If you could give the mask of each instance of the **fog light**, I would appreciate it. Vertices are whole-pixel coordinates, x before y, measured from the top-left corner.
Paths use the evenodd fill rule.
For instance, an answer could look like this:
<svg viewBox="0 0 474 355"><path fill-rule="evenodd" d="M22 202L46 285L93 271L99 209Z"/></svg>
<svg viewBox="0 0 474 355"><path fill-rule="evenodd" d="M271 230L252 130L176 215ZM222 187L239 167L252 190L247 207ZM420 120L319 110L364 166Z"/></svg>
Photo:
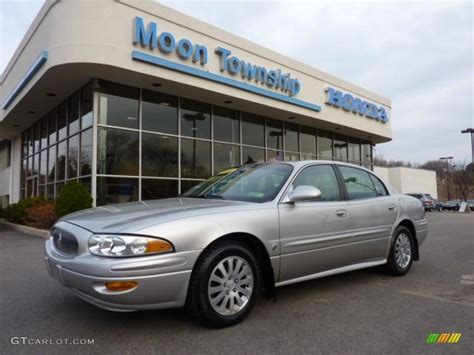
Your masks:
<svg viewBox="0 0 474 355"><path fill-rule="evenodd" d="M134 281L114 281L110 282L106 282L105 285L106 289L110 291L124 291L133 289L137 287L138 283Z"/></svg>

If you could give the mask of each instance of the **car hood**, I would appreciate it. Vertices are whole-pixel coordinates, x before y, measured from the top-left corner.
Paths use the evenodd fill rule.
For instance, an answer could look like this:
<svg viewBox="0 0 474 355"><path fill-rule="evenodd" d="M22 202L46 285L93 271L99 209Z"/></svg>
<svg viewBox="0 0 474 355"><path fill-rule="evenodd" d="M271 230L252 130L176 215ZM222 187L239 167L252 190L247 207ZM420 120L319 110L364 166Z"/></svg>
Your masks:
<svg viewBox="0 0 474 355"><path fill-rule="evenodd" d="M89 209L68 215L62 218L61 221L69 222L95 233L114 233L127 232L132 233L153 225L179 219L184 218L226 211L227 210L240 209L244 206L255 205L245 202L213 199L191 198L169 198L171 199L153 200L111 205Z"/></svg>

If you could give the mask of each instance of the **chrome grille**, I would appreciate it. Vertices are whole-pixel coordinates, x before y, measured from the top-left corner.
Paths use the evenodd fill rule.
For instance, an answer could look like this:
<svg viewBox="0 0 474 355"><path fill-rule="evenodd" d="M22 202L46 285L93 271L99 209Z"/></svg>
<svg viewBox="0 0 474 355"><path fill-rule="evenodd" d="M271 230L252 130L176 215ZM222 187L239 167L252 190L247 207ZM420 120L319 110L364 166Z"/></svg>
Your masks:
<svg viewBox="0 0 474 355"><path fill-rule="evenodd" d="M60 253L69 256L73 256L77 254L78 250L78 244L77 240L74 235L62 229L54 228L51 234L53 239L53 243L56 250Z"/></svg>

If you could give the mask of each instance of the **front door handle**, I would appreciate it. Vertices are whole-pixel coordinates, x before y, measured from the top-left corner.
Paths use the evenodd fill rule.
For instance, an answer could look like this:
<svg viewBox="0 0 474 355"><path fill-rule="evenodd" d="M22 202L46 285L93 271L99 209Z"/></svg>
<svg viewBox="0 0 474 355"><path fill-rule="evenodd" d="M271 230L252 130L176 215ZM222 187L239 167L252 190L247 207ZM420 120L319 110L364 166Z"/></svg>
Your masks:
<svg viewBox="0 0 474 355"><path fill-rule="evenodd" d="M390 206L389 205L388 210L392 211L396 210L396 206Z"/></svg>
<svg viewBox="0 0 474 355"><path fill-rule="evenodd" d="M346 217L347 213L346 210L339 210L335 212L337 213L336 214L337 216L343 218L341 217Z"/></svg>

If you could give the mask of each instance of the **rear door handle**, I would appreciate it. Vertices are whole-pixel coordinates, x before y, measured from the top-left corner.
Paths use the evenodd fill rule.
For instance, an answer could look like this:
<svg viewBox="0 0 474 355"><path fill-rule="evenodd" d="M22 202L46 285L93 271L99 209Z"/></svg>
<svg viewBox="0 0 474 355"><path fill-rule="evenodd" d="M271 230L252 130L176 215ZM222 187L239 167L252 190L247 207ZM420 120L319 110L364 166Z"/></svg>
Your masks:
<svg viewBox="0 0 474 355"><path fill-rule="evenodd" d="M336 210L336 215L339 217L345 217L347 214L346 210L338 210L337 212Z"/></svg>

